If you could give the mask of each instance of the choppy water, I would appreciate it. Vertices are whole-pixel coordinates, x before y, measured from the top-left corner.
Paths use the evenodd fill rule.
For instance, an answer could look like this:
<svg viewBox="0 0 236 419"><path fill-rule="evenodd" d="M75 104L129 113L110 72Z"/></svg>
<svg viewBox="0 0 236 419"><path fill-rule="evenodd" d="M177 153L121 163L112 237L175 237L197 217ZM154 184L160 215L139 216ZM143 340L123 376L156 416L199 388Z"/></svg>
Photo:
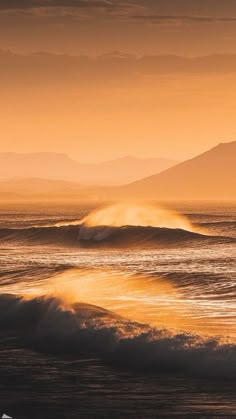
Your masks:
<svg viewBox="0 0 236 419"><path fill-rule="evenodd" d="M82 218L92 209L88 206L13 206L2 205L0 209L0 287L0 345L1 407L16 417L139 417L236 417L235 391L236 367L236 273L235 265L236 247L236 204L181 204L170 205L184 215L200 233L166 229L135 228L97 229L81 234L79 226L52 227L57 223L68 224Z"/></svg>

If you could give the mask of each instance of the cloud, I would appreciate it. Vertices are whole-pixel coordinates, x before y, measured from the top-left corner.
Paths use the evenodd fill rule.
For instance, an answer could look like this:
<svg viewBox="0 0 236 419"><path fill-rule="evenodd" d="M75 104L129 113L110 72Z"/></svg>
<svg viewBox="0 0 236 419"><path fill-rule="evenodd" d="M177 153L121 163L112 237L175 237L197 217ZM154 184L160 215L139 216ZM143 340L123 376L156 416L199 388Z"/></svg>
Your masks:
<svg viewBox="0 0 236 419"><path fill-rule="evenodd" d="M132 7L133 3L107 0L2 0L0 3L0 10L4 11L19 10L25 10L43 8L61 8L66 9L70 8L77 9L75 8L84 9L93 9L114 10L118 10L122 8L127 8Z"/></svg>
<svg viewBox="0 0 236 419"><path fill-rule="evenodd" d="M229 16L221 16L221 12L218 16L211 16L211 12L214 12L214 8L210 2L199 15L192 13L195 7L193 2L183 3L178 3L178 8L171 0L164 3L160 0L154 3L150 0L146 1L138 0L62 0L1 0L0 5L0 12L11 13L22 11L30 13L36 10L41 10L41 16L49 16L49 11L53 9L54 16L58 14L68 16L68 12L72 10L71 17L79 11L85 10L90 12L99 11L103 13L111 13L119 19L128 18L132 21L137 22L156 24L170 24L175 25L180 23L184 24L205 23L236 22L236 17L231 16L235 9L228 8ZM172 14L165 14L165 10L172 10ZM191 12L188 14L181 14L185 10Z"/></svg>
<svg viewBox="0 0 236 419"><path fill-rule="evenodd" d="M139 11L144 9L143 7L130 0L125 1L103 0L21 0L10 1L4 0L0 2L0 16L7 17L18 17L18 19L25 18L33 18L40 19L41 22L56 22L63 23L81 20L86 21L94 16L97 20L98 16L103 19L105 17L119 19L125 19L130 15L141 12Z"/></svg>
<svg viewBox="0 0 236 419"><path fill-rule="evenodd" d="M176 74L223 74L236 73L236 54L223 54L198 57L186 57L171 55L149 55L139 56L115 52L94 57L81 55L77 56L48 53L37 53L25 55L17 54L10 51L0 51L0 82L1 86L32 85L54 85L62 83L66 84L71 83L75 86L82 86L88 84L97 88L101 85L106 85L109 83L121 84L128 83L133 83L143 78L147 79L164 75L166 76Z"/></svg>
<svg viewBox="0 0 236 419"><path fill-rule="evenodd" d="M176 24L183 23L181 24L203 23L213 23L232 22L236 22L236 17L218 17L208 16L186 15L165 15L153 14L143 15L139 14L141 15L135 15L131 17L134 21L143 23L160 24Z"/></svg>
<svg viewBox="0 0 236 419"><path fill-rule="evenodd" d="M110 1L102 0L67 0L69 1L61 0L12 0L14 1L8 0L2 0L0 4L0 9L4 10L19 9L28 9L44 7L104 7L111 7L112 3Z"/></svg>

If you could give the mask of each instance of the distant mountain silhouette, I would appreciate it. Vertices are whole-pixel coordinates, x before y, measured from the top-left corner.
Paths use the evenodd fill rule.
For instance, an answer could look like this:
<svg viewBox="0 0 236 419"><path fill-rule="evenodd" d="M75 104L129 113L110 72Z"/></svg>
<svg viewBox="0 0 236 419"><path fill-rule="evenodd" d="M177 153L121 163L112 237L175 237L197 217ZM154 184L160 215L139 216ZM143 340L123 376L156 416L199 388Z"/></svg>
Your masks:
<svg viewBox="0 0 236 419"><path fill-rule="evenodd" d="M143 179L119 189L122 196L135 196L140 198L165 199L236 199L236 141L228 143L222 143L202 154L192 159L179 164L159 174L149 177Z"/></svg>
<svg viewBox="0 0 236 419"><path fill-rule="evenodd" d="M18 200L53 200L73 200L106 200L127 198L172 200L190 199L189 200L236 199L236 141L229 143L223 143L204 153L190 160L188 160L160 173L123 186L85 186L78 183L62 180L42 179L34 177L22 178L18 178L5 181L0 181L0 200ZM59 159L66 160L70 162L69 158L63 155L59 155ZM115 159L114 163L119 168L119 163ZM106 163L110 171L110 163ZM44 160L48 157L44 155ZM129 156L126 161L130 161Z"/></svg>
<svg viewBox="0 0 236 419"><path fill-rule="evenodd" d="M35 200L54 200L77 199L91 199L93 196L93 191L91 187L83 188L80 184L72 182L54 180L50 180L35 178L24 178L22 179L16 179L4 181L0 181L0 200L8 201Z"/></svg>
<svg viewBox="0 0 236 419"><path fill-rule="evenodd" d="M53 179L71 181L82 183L88 185L94 184L109 185L125 184L162 171L176 164L176 161L167 159L153 158L142 159L129 156L96 164L82 164L70 158L66 154L54 153L33 153L29 154L11 153L0 153L0 179L5 180L15 178L30 178Z"/></svg>

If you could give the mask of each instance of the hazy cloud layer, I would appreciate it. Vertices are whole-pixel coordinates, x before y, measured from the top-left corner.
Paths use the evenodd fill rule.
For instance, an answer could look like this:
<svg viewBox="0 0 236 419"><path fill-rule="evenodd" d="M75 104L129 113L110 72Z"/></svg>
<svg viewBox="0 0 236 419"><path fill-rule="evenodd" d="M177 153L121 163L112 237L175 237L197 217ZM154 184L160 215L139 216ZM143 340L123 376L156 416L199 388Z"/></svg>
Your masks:
<svg viewBox="0 0 236 419"><path fill-rule="evenodd" d="M15 0L11 1L7 0L3 0L0 4L0 9L4 10L17 9L29 9L43 7L65 7L63 8L72 7L77 7L81 8L88 7L116 8L117 4L112 2L108 0L66 0L68 1L62 0Z"/></svg>
<svg viewBox="0 0 236 419"><path fill-rule="evenodd" d="M103 11L118 11L136 7L139 5L132 2L127 1L121 2L123 1L99 0L67 0L69 1L61 0L19 0L9 1L5 0L0 3L0 10L5 11L23 10L38 9L42 8L45 9L61 9L72 9L76 12L76 9L100 9Z"/></svg>
<svg viewBox="0 0 236 419"><path fill-rule="evenodd" d="M135 22L162 24L178 24L205 23L236 22L236 3L229 0L224 3L224 7L222 10L222 4L217 0L213 3L211 0L195 2L195 0L189 1L181 0L178 2L171 0L166 1L160 0L153 1L151 0L125 0L123 1L117 0L24 0L4 0L0 2L0 12L4 12L4 14L24 13L36 15L40 17L50 16L55 18L59 15L61 17L75 17L85 11L85 15L81 16L85 19L97 12L120 19L130 19Z"/></svg>
<svg viewBox="0 0 236 419"><path fill-rule="evenodd" d="M140 56L115 52L94 57L82 56L63 55L47 53L38 53L26 55L16 54L10 51L0 51L0 70L1 84L36 84L72 83L78 84L86 82L91 83L96 83L97 86L101 83L115 82L116 83L138 80L145 78L147 79L158 76L176 74L223 74L236 72L236 54L228 55L212 55L200 57L185 57L170 55L152 55Z"/></svg>
<svg viewBox="0 0 236 419"><path fill-rule="evenodd" d="M206 16L188 15L175 15L177 16L169 15L159 15L155 14L143 15L139 14L141 15L136 15L132 16L133 19L138 22L138 21L143 23L162 24L170 24L187 23L191 24L192 23L211 23L230 22L234 22L236 21L236 17L222 17Z"/></svg>

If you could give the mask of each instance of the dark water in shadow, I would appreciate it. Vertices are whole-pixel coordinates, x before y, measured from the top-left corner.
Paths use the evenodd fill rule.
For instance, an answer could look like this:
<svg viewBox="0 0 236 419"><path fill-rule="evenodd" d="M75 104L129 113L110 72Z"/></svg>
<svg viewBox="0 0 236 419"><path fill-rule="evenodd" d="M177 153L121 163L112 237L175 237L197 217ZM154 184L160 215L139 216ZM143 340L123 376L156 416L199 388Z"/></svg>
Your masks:
<svg viewBox="0 0 236 419"><path fill-rule="evenodd" d="M14 418L141 418L203 418L236 417L235 351L230 349L222 359L228 364L224 374L219 373L223 360L219 361L214 347L209 350L209 363L205 367L193 369L195 373L178 370L174 371L168 363L157 371L156 367L140 368L132 368L132 364L137 366L136 357L141 367L157 352L148 352L136 343L129 351L130 357L127 362L117 362L99 355L96 348L100 346L100 336L86 343L91 350L87 357L84 348L74 351L78 342L72 341L70 351L56 351L55 331L60 325L60 338L68 329L68 322L64 328L61 320L52 321L48 316L48 309L43 315L44 326L46 317L50 333L40 336L40 345L34 336L32 345L32 323L36 311L29 312L22 331L19 327L19 312L15 310L11 328L2 315L6 309L1 308L0 323L0 414L5 412ZM116 290L116 304L106 296L105 308L123 314L124 307L117 303L117 298L129 298L127 305L135 314L134 305L138 316L142 309L142 316L152 313L152 318L157 317L161 307L173 308L173 326L178 315L200 322L201 327L212 325L213 331L223 338L234 335L236 314L235 233L236 207L232 204L179 204L173 206L184 213L193 224L207 230L209 237L213 235L219 237L205 241L191 240L185 245L169 246L165 243L158 247L134 249L130 248L114 249L79 249L73 244L40 243L37 237L32 240L22 240L23 229L77 219L84 217L88 211L88 207L13 207L2 207L0 211L0 228L22 230L18 236L10 240L0 235L0 282L2 293L16 294L28 294L45 286L51 279L72 269L93 269L118 271L120 279L128 284L134 275L139 275L168 284L175 291L166 299L166 288L158 288L158 300L149 298L154 289L141 289L141 294L135 294L136 301L132 301L124 288ZM89 296L88 304L101 302L101 294L97 295L99 288L94 281ZM214 374L208 374L207 369L214 359ZM46 349L49 345L52 338L54 351L49 354ZM111 344L106 335L104 347ZM146 298L145 302L140 300L141 296Z"/></svg>

